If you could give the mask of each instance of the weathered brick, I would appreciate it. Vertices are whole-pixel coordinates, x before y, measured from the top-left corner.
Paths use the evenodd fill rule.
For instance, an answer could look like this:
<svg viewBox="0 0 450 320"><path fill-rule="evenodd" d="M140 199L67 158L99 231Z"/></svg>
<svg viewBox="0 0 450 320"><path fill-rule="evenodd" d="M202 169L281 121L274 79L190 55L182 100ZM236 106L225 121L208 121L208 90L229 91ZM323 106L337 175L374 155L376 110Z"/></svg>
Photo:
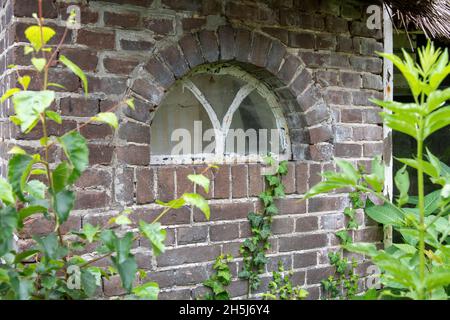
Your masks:
<svg viewBox="0 0 450 320"><path fill-rule="evenodd" d="M154 32L155 34L167 36L168 35L173 35L175 32L175 24L173 20L171 19L167 19L155 17L149 17L151 18L146 18L143 23L144 27L149 30Z"/></svg>
<svg viewBox="0 0 450 320"><path fill-rule="evenodd" d="M158 199L164 201L169 201L175 198L175 183L174 168L166 167L160 167L157 171L157 176L158 184L157 188L158 192Z"/></svg>
<svg viewBox="0 0 450 320"><path fill-rule="evenodd" d="M250 55L250 62L255 65L260 67L264 67L266 65L267 57L271 42L268 38L260 34L254 34L251 54Z"/></svg>
<svg viewBox="0 0 450 320"><path fill-rule="evenodd" d="M112 181L111 173L109 171L96 169L87 169L82 175L76 183L76 186L81 188L96 187L101 187L110 188Z"/></svg>
<svg viewBox="0 0 450 320"><path fill-rule="evenodd" d="M61 114L65 116L86 117L91 117L95 115L99 112L99 101L96 99L77 98L73 97L63 98L60 101L60 106Z"/></svg>
<svg viewBox="0 0 450 320"><path fill-rule="evenodd" d="M19 17L31 17L33 13L38 13L38 5L37 1L33 0L20 0L18 1L14 1L13 8L13 12L14 16ZM57 17L58 14L56 5L55 5L54 1L50 0L42 0L42 13L44 18L48 18L52 19Z"/></svg>
<svg viewBox="0 0 450 320"><path fill-rule="evenodd" d="M173 73L178 78L182 76L188 71L188 67L186 62L180 51L177 46L171 46L160 52L161 56L165 61L167 65Z"/></svg>
<svg viewBox="0 0 450 320"><path fill-rule="evenodd" d="M221 26L218 31L218 35L220 47L220 54L221 60L230 60L234 58L235 56L235 34L234 29L229 26Z"/></svg>
<svg viewBox="0 0 450 320"><path fill-rule="evenodd" d="M275 74L279 71L280 66L286 53L286 49L284 45L280 42L278 41L272 41L271 47L268 54L267 60L266 69Z"/></svg>
<svg viewBox="0 0 450 320"><path fill-rule="evenodd" d="M248 168L249 178L249 184L248 189L249 187L249 196L259 196L260 194L264 189L264 182L263 177L261 174L261 169L259 165L257 164L249 164Z"/></svg>
<svg viewBox="0 0 450 320"><path fill-rule="evenodd" d="M110 50L114 49L115 45L115 33L113 32L96 31L92 30L82 29L78 31L77 43L88 46L92 49L103 50Z"/></svg>
<svg viewBox="0 0 450 320"><path fill-rule="evenodd" d="M207 62L217 62L219 58L219 50L217 37L215 33L211 31L204 30L198 33L198 35L203 56Z"/></svg>
<svg viewBox="0 0 450 320"><path fill-rule="evenodd" d="M298 232L305 232L314 231L318 229L318 217L316 216L307 216L305 217L301 217L296 220L296 224L295 231Z"/></svg>
<svg viewBox="0 0 450 320"><path fill-rule="evenodd" d="M136 59L127 59L119 58L107 57L103 59L103 64L107 72L123 75L129 75L135 68L138 64L140 62Z"/></svg>
<svg viewBox="0 0 450 320"><path fill-rule="evenodd" d="M113 154L115 148L107 145L90 144L88 145L89 149L89 162L91 165L98 164L107 165L111 163Z"/></svg>
<svg viewBox="0 0 450 320"><path fill-rule="evenodd" d="M177 192L177 196L180 197L185 193L190 193L194 192L194 184L188 179L188 175L196 173L192 167L184 166L180 166L176 168L176 180ZM197 189L201 189L203 187L197 186Z"/></svg>
<svg viewBox="0 0 450 320"><path fill-rule="evenodd" d="M249 31L245 30L239 29L236 34L236 42L235 46L236 50L235 56L238 61L244 62L248 62L250 51L251 53L251 34Z"/></svg>
<svg viewBox="0 0 450 320"><path fill-rule="evenodd" d="M328 278L328 276L333 275L335 271L335 267L319 267L321 268L309 269L307 271L307 276L306 274L307 283L308 285L313 284L317 284L321 282L324 279Z"/></svg>
<svg viewBox="0 0 450 320"><path fill-rule="evenodd" d="M77 193L76 200L74 208L76 210L83 209L106 208L110 201L110 197L108 195L105 191L89 190L85 190Z"/></svg>
<svg viewBox="0 0 450 320"><path fill-rule="evenodd" d="M290 198L286 199L281 199L276 201L276 204L279 210L279 214L281 215L285 215L302 214L306 212L305 205L305 201L300 199L293 199Z"/></svg>
<svg viewBox="0 0 450 320"><path fill-rule="evenodd" d="M117 157L120 162L125 163L132 165L148 165L150 160L150 151L149 146L126 145L126 146L117 147Z"/></svg>
<svg viewBox="0 0 450 320"><path fill-rule="evenodd" d="M88 49L74 48L64 48L60 50L60 54L64 55L80 67L84 71L94 71L97 69L98 61L97 52L93 50Z"/></svg>
<svg viewBox="0 0 450 320"><path fill-rule="evenodd" d="M222 241L233 240L239 238L239 224L235 224L237 223L231 224L228 223L224 224L214 225L210 226L210 240L213 241Z"/></svg>
<svg viewBox="0 0 450 320"><path fill-rule="evenodd" d="M362 84L361 76L359 73L341 72L340 75L341 85L347 88L353 88L357 89L361 88Z"/></svg>
<svg viewBox="0 0 450 320"><path fill-rule="evenodd" d="M190 208L184 207L183 208L171 210L162 217L159 222L163 225L176 225L189 224L191 220L191 212ZM134 209L134 213L130 216L132 221L136 224L141 220L150 223L163 212L164 208L154 209L141 208Z"/></svg>
<svg viewBox="0 0 450 320"><path fill-rule="evenodd" d="M202 1L200 0L162 0L162 3L166 6L172 9L176 10L197 11L201 9L202 5Z"/></svg>
<svg viewBox="0 0 450 320"><path fill-rule="evenodd" d="M155 200L154 187L154 170L150 168L136 168L136 200L138 204L144 204L153 202Z"/></svg>
<svg viewBox="0 0 450 320"><path fill-rule="evenodd" d="M230 174L231 174L229 165L222 165L218 170L215 175L214 180L214 198L229 198L230 196L230 184L231 178Z"/></svg>
<svg viewBox="0 0 450 320"><path fill-rule="evenodd" d="M190 244L204 242L207 240L208 234L208 226L191 226L187 227L181 227L177 229L177 241L178 245Z"/></svg>
<svg viewBox="0 0 450 320"><path fill-rule="evenodd" d="M183 18L181 21L183 30L187 31L191 31L202 28L203 27L206 25L206 20L205 18L195 17L191 17L187 18Z"/></svg>
<svg viewBox="0 0 450 320"><path fill-rule="evenodd" d="M328 238L326 234L311 234L309 235L299 235L287 237L283 237L279 238L279 248L280 252L295 251L305 250L310 249L319 248L327 246L328 242Z"/></svg>
<svg viewBox="0 0 450 320"><path fill-rule="evenodd" d="M135 40L121 39L120 41L120 45L123 50L138 51L149 51L154 47L154 43L150 41L139 40Z"/></svg>
<svg viewBox="0 0 450 320"><path fill-rule="evenodd" d="M120 12L122 13L110 12L106 11L105 13L104 11L104 22L106 26L120 27L130 29L136 28L139 26L140 22L140 17L138 14L130 12Z"/></svg>
<svg viewBox="0 0 450 320"><path fill-rule="evenodd" d="M145 67L148 72L153 76L160 85L167 89L168 88L173 84L175 80L174 77L173 73L168 70L166 66L163 66L165 65L155 58L151 58Z"/></svg>
<svg viewBox="0 0 450 320"><path fill-rule="evenodd" d="M177 265L182 265L190 263L202 262L211 261L215 259L220 253L220 246L199 246L197 247L187 247L176 249L168 250L162 255L158 256L157 261L157 265L161 267Z"/></svg>
<svg viewBox="0 0 450 320"><path fill-rule="evenodd" d="M273 220L272 229L272 233L276 235L283 234L288 234L293 232L294 230L294 219L292 218L277 218Z"/></svg>
<svg viewBox="0 0 450 320"><path fill-rule="evenodd" d="M128 142L133 142L137 143L150 144L150 127L140 124L133 122L125 122L120 125L119 130L119 137L124 140Z"/></svg>
<svg viewBox="0 0 450 320"><path fill-rule="evenodd" d="M212 221L233 220L242 219L246 219L249 212L254 211L254 206L252 202L238 202L234 203L230 203L210 204L211 211L211 215L210 220ZM199 222L207 221L206 220L203 214L197 210L194 210L194 221Z"/></svg>
<svg viewBox="0 0 450 320"><path fill-rule="evenodd" d="M317 265L317 253L315 252L306 252L308 253L304 253L294 254L293 259L293 267L296 268L300 268L311 267Z"/></svg>
<svg viewBox="0 0 450 320"><path fill-rule="evenodd" d="M123 203L128 205L133 203L134 193L134 169L127 167L120 167L115 170L115 188L114 186L115 194L115 198L117 202Z"/></svg>
<svg viewBox="0 0 450 320"><path fill-rule="evenodd" d="M288 43L290 47L306 49L314 49L316 46L316 37L314 33L310 33L302 32L304 33L294 32L289 32L289 38Z"/></svg>
<svg viewBox="0 0 450 320"><path fill-rule="evenodd" d="M288 84L292 79L297 70L300 66L301 64L299 60L293 56L287 56L285 59L284 63L278 73L278 77L286 84Z"/></svg>
<svg viewBox="0 0 450 320"><path fill-rule="evenodd" d="M203 63L204 63L203 57L200 48L198 41L193 35L187 34L189 35L186 35L181 39L179 43L187 62L188 62L191 68L193 68Z"/></svg>
<svg viewBox="0 0 450 320"><path fill-rule="evenodd" d="M232 186L232 194L233 198L240 198L247 197L247 181L248 169L246 165L233 165L232 167L231 165L231 170L232 180L231 178Z"/></svg>

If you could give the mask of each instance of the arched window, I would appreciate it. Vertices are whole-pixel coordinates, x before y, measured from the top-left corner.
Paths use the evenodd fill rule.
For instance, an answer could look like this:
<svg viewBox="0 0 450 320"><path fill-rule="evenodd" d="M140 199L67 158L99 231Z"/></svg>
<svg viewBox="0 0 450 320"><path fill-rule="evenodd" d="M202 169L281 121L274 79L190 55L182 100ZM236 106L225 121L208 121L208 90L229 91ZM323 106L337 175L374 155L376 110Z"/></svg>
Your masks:
<svg viewBox="0 0 450 320"><path fill-rule="evenodd" d="M187 76L180 80L167 92L166 96L156 111L151 124L151 162L155 164L168 163L192 163L234 161L258 161L269 153L281 159L287 159L290 154L290 146L286 123L283 117L281 108L276 97L266 85L238 67L226 65L216 65L214 66L203 66L194 70Z"/></svg>

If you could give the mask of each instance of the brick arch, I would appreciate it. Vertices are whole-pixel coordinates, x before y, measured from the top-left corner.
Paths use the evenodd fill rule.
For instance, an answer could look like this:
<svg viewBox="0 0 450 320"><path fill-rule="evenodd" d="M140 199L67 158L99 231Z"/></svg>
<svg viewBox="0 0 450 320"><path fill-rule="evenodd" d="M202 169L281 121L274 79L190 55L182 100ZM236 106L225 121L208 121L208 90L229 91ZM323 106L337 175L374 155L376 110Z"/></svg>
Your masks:
<svg viewBox="0 0 450 320"><path fill-rule="evenodd" d="M133 72L134 78L130 80L130 87L136 98L152 106L151 111L155 111L164 97L166 92L177 80L182 78L201 65L228 62L243 69L264 83L271 88L279 100L281 106L289 128L293 160L314 160L319 161L330 160L334 154L333 141L333 123L332 114L324 100L320 86L315 82L311 73L306 67L300 57L288 51L288 47L278 40L273 39L259 32L227 25L219 27L217 31L204 30L184 35L178 42L158 50L144 63L137 67Z"/></svg>

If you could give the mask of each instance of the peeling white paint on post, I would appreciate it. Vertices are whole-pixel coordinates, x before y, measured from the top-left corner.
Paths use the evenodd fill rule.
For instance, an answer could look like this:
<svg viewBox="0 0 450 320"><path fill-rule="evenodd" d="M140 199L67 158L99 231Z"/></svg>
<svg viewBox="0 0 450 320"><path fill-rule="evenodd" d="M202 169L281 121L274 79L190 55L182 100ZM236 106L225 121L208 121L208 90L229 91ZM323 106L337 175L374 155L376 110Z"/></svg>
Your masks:
<svg viewBox="0 0 450 320"><path fill-rule="evenodd" d="M393 154L392 134L392 130L384 124L383 129L384 151L383 157L385 165L385 193L391 200L393 197L393 159L392 152ZM393 53L393 27L391 19L390 10L387 6L384 6L383 15L384 50L387 53ZM384 100L389 101L393 100L393 63L384 57L383 73ZM386 248L392 244L392 226L387 226L384 231L384 244Z"/></svg>

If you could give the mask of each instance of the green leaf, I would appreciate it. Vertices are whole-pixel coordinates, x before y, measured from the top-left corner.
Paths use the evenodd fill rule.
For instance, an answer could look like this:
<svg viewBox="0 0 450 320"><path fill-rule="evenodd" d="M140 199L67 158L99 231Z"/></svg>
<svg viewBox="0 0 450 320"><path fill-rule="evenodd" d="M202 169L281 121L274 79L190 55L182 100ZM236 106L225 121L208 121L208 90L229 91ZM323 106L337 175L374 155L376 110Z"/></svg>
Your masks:
<svg viewBox="0 0 450 320"><path fill-rule="evenodd" d="M23 89L26 90L27 90L31 81L31 77L27 75L24 76L19 78L18 81L21 86L22 84Z"/></svg>
<svg viewBox="0 0 450 320"><path fill-rule="evenodd" d="M111 224L124 225L128 225L132 224L132 222L128 216L124 214L122 214L109 220L110 225Z"/></svg>
<svg viewBox="0 0 450 320"><path fill-rule="evenodd" d="M414 126L415 121L413 122L407 120L409 119L405 119L405 114L401 114L401 116L396 115L392 114L381 113L382 116L384 120L385 125L395 130L406 134L416 139L417 141L417 131L415 127Z"/></svg>
<svg viewBox="0 0 450 320"><path fill-rule="evenodd" d="M65 56L64 55L60 55L59 60L67 67L76 75L80 78L83 84L83 86L86 96L88 93L88 83L87 78L83 71L77 65L71 61Z"/></svg>
<svg viewBox="0 0 450 320"><path fill-rule="evenodd" d="M20 124L21 131L26 133L30 131L37 123L39 119L39 115L45 111L46 109L50 107L55 98L55 93L52 91L47 90L43 91L22 91L15 94L12 99L14 106L16 114L16 118Z"/></svg>
<svg viewBox="0 0 450 320"><path fill-rule="evenodd" d="M433 165L426 161L422 160L422 162L421 163L425 173L430 176L436 178L440 177L437 171L433 166ZM414 159L402 158L396 158L396 160L411 167L416 169L416 171L419 167L419 161Z"/></svg>
<svg viewBox="0 0 450 320"><path fill-rule="evenodd" d="M343 246L343 248L351 252L353 252L363 254L370 256L375 256L378 252L378 251L375 245L371 243L354 243Z"/></svg>
<svg viewBox="0 0 450 320"><path fill-rule="evenodd" d="M92 243L94 240L97 234L99 233L100 229L98 226L94 226L88 223L84 223L82 228L81 233L85 236L89 243Z"/></svg>
<svg viewBox="0 0 450 320"><path fill-rule="evenodd" d="M56 234L54 233L50 233L49 235L41 237L35 237L34 239L48 260L56 260L60 257L62 252L60 247L58 238Z"/></svg>
<svg viewBox="0 0 450 320"><path fill-rule="evenodd" d="M45 199L45 195L47 188L45 184L40 181L36 180L30 180L26 185L24 189L25 193L26 192L33 197L37 199L41 200Z"/></svg>
<svg viewBox="0 0 450 320"><path fill-rule="evenodd" d="M30 216L37 213L46 213L48 209L47 207L40 205L31 205L29 206L24 208L19 211L19 224L22 225L24 220Z"/></svg>
<svg viewBox="0 0 450 320"><path fill-rule="evenodd" d="M408 192L409 192L410 185L410 181L408 171L406 170L407 166L406 165L400 169L396 174L394 179L396 187L400 192L400 194L397 200L397 204L400 208L401 207L407 203L409 198Z"/></svg>
<svg viewBox="0 0 450 320"><path fill-rule="evenodd" d="M97 280L95 276L89 271L85 269L82 269L80 275L81 285L85 293L88 297L92 297L95 293L97 289Z"/></svg>
<svg viewBox="0 0 450 320"><path fill-rule="evenodd" d="M45 66L46 66L47 60L44 58L37 58L33 57L32 59L31 57L31 61L33 65L36 69L37 71L42 72Z"/></svg>
<svg viewBox="0 0 450 320"><path fill-rule="evenodd" d="M352 237L351 236L348 232L347 230L343 230L336 232L336 236L340 239L343 245L347 245L352 243L353 241Z"/></svg>
<svg viewBox="0 0 450 320"><path fill-rule="evenodd" d="M28 40L33 47L37 52L45 45L51 40L56 33L53 29L48 27L42 26L42 32L40 27L38 26L29 26L25 31L25 35Z"/></svg>
<svg viewBox="0 0 450 320"><path fill-rule="evenodd" d="M127 290L127 292L131 292L132 291L133 283L135 279L137 270L138 269L137 264L134 257L131 256L121 262L118 262L116 257L112 257L111 260L112 258L114 264L117 269L121 279L123 288Z"/></svg>
<svg viewBox="0 0 450 320"><path fill-rule="evenodd" d="M200 175L188 175L188 179L197 185L200 185L204 189L206 193L209 193L210 181L208 178L203 175L199 174Z"/></svg>
<svg viewBox="0 0 450 320"><path fill-rule="evenodd" d="M49 110L48 109L45 113L48 118L59 124L62 124L62 119L59 113Z"/></svg>
<svg viewBox="0 0 450 320"><path fill-rule="evenodd" d="M64 135L58 139L66 155L74 169L68 181L70 183L76 181L86 169L89 163L89 152L85 138L79 133L74 131L65 135Z"/></svg>
<svg viewBox="0 0 450 320"><path fill-rule="evenodd" d="M165 207L167 207L173 209L178 209L184 206L185 206L186 203L184 199L182 198L178 198L180 199L175 199L168 202L164 202L159 200L154 201L159 205Z"/></svg>
<svg viewBox="0 0 450 320"><path fill-rule="evenodd" d="M68 185L68 181L70 176L72 172L72 170L69 165L66 161L59 163L58 165L53 171L52 175L53 185L53 193L58 193L62 190Z"/></svg>
<svg viewBox="0 0 450 320"><path fill-rule="evenodd" d="M147 224L143 221L139 221L139 228L142 233L150 242L152 246L154 254L157 256L165 252L165 246L164 242L166 238L166 230L162 229L160 223Z"/></svg>
<svg viewBox="0 0 450 320"><path fill-rule="evenodd" d="M365 211L368 216L375 221L384 225L404 226L403 219L403 215L401 209L397 209L387 204L379 206L371 206L366 208Z"/></svg>
<svg viewBox="0 0 450 320"><path fill-rule="evenodd" d="M202 211L208 221L210 218L210 208L207 201L201 195L194 193L184 193L182 197L187 204L196 207Z"/></svg>
<svg viewBox="0 0 450 320"><path fill-rule="evenodd" d="M443 286L448 286L450 283L450 270L446 269L434 269L431 273L427 274L425 278L425 286L428 292L435 288Z"/></svg>
<svg viewBox="0 0 450 320"><path fill-rule="evenodd" d="M157 283L153 282L149 282L140 286L133 288L133 294L140 299L147 300L157 300L158 298L159 290L159 286Z"/></svg>
<svg viewBox="0 0 450 320"><path fill-rule="evenodd" d="M445 106L447 107L443 107L429 115L429 116L425 118L424 133L424 138L426 138L435 132L449 125L450 123L450 106Z"/></svg>
<svg viewBox="0 0 450 320"><path fill-rule="evenodd" d="M22 154L26 155L27 154L26 151L21 148L17 146L15 146L7 153L10 154Z"/></svg>
<svg viewBox="0 0 450 320"><path fill-rule="evenodd" d="M439 207L439 202L441 195L441 191L437 190L425 196L424 201L424 205L425 215L427 216L435 212Z"/></svg>
<svg viewBox="0 0 450 320"><path fill-rule="evenodd" d="M384 186L383 180L380 180L378 176L374 174L369 174L371 175L365 175L363 176L366 181L376 192L380 192L383 190Z"/></svg>
<svg viewBox="0 0 450 320"><path fill-rule="evenodd" d="M63 189L63 190L57 193L53 196L53 206L58 218L58 222L60 225L64 223L68 219L70 212L73 208L75 203L75 193L72 191L68 191L70 190Z"/></svg>
<svg viewBox="0 0 450 320"><path fill-rule="evenodd" d="M14 259L14 263L16 264L28 259L33 256L34 256L41 252L38 250L27 250L17 254Z"/></svg>
<svg viewBox="0 0 450 320"><path fill-rule="evenodd" d="M100 113L93 117L92 118L93 121L99 122L107 124L114 129L117 129L118 125L118 120L115 114L111 112L103 112L105 113Z"/></svg>
<svg viewBox="0 0 450 320"><path fill-rule="evenodd" d="M427 100L427 112L430 113L436 110L437 109L448 100L450 99L450 88L448 88L444 90L438 90L431 92Z"/></svg>
<svg viewBox="0 0 450 320"><path fill-rule="evenodd" d="M135 99L131 98L129 99L128 99L125 101L128 106L130 109L135 110L135 105L134 100Z"/></svg>
<svg viewBox="0 0 450 320"><path fill-rule="evenodd" d="M13 233L17 227L18 223L18 218L17 213L14 208L10 207L0 208L0 257L4 256L7 253L13 248Z"/></svg>
<svg viewBox="0 0 450 320"><path fill-rule="evenodd" d="M8 99L15 94L21 91L19 88L12 88L8 90L2 95L0 102L2 103L6 101Z"/></svg>
<svg viewBox="0 0 450 320"><path fill-rule="evenodd" d="M25 201L23 193L25 186L27 180L33 165L35 164L36 160L32 157L28 155L19 154L15 154L10 158L8 165L8 180L9 180L13 190L20 200Z"/></svg>
<svg viewBox="0 0 450 320"><path fill-rule="evenodd" d="M6 180L0 177L0 200L4 202L7 205L14 204L15 202L15 200L12 187Z"/></svg>
<svg viewBox="0 0 450 320"><path fill-rule="evenodd" d="M394 246L400 250L407 254L414 255L417 251L417 249L415 247L408 244L393 244L393 246Z"/></svg>
<svg viewBox="0 0 450 320"><path fill-rule="evenodd" d="M329 182L325 181L319 183L314 186L305 194L304 199L307 199L312 197L316 195L325 193L338 189L349 187L350 185L344 182Z"/></svg>

